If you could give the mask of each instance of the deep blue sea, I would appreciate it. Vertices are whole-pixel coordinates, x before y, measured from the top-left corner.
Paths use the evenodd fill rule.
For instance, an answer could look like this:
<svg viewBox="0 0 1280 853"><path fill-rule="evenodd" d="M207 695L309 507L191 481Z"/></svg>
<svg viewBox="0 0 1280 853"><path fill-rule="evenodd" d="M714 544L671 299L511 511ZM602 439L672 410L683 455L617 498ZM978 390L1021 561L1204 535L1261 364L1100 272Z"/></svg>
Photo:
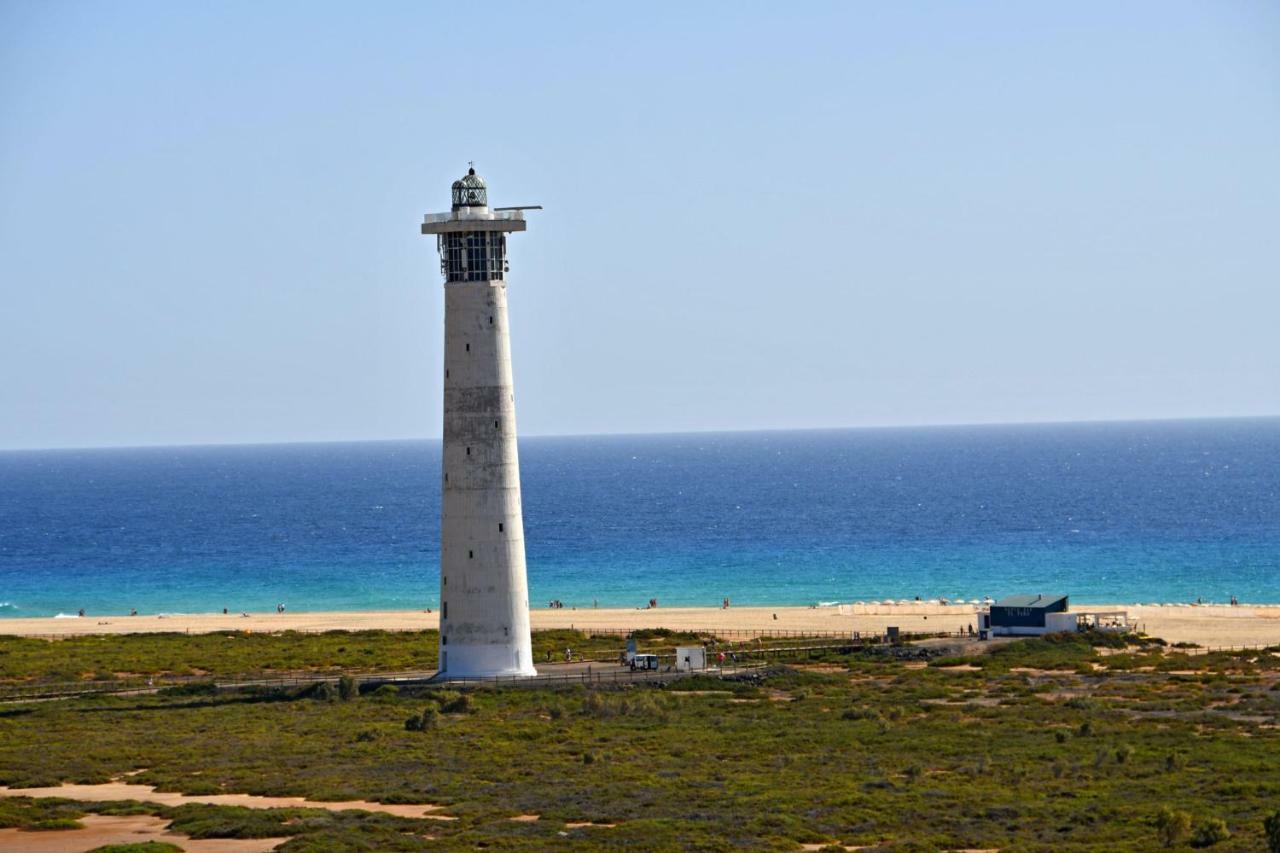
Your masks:
<svg viewBox="0 0 1280 853"><path fill-rule="evenodd" d="M520 444L531 601L535 607L553 598L578 606L637 606L656 596L662 605L789 604L915 597L979 598L1021 591L1066 592L1079 602L1209 601L1280 602L1280 418L1107 424L961 427L523 439ZM413 442L0 452L0 617L48 616L85 609L90 614L271 610L280 601L293 610L418 609L438 605L439 443Z"/></svg>

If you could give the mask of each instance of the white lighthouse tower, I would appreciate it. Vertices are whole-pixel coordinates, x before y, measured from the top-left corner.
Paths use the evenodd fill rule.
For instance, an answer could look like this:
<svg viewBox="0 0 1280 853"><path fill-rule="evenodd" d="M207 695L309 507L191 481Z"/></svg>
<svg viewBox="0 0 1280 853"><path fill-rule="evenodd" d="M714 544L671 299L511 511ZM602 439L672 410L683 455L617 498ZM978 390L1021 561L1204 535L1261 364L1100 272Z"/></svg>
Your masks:
<svg viewBox="0 0 1280 853"><path fill-rule="evenodd" d="M439 670L442 677L535 676L532 658L513 383L508 329L506 234L527 229L522 208L489 209L485 182L472 169L452 186L452 211L426 215L421 233L436 235L445 287L445 350L440 581L441 585Z"/></svg>

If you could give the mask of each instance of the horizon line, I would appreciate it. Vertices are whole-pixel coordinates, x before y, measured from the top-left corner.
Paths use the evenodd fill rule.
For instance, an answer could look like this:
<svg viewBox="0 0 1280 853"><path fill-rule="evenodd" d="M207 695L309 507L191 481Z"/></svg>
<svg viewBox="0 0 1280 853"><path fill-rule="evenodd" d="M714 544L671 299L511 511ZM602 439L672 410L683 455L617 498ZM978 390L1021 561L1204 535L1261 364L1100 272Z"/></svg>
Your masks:
<svg viewBox="0 0 1280 853"><path fill-rule="evenodd" d="M771 433L871 431L884 430L1024 427L1180 423L1214 421L1280 420L1280 414L1262 415L1226 415L1171 417L1060 420L1039 420L994 422L980 421L821 427L764 427L758 428L582 433L538 433L518 435L517 440L533 439L682 436ZM402 436L383 438L322 439L307 440L168 443L0 447L0 453L13 453L55 451L170 449L185 449L227 447L276 447L306 445L373 443L428 442L443 440L440 436Z"/></svg>

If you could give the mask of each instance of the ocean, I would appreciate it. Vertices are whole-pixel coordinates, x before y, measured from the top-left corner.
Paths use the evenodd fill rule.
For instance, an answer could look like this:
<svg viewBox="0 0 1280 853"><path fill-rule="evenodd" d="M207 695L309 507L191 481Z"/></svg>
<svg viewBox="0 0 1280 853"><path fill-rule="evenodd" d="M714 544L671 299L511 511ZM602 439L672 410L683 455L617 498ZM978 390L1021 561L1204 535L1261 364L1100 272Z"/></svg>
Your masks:
<svg viewBox="0 0 1280 853"><path fill-rule="evenodd" d="M737 604L797 605L891 598L977 598L1019 592L1062 592L1078 602L1222 601L1280 603L1280 419L1267 419L544 438L520 440L531 606L559 598L569 606L718 605L725 596ZM290 611L412 609L438 606L439 441L0 452L0 617L40 617L85 610L90 615L270 610L282 602Z"/></svg>

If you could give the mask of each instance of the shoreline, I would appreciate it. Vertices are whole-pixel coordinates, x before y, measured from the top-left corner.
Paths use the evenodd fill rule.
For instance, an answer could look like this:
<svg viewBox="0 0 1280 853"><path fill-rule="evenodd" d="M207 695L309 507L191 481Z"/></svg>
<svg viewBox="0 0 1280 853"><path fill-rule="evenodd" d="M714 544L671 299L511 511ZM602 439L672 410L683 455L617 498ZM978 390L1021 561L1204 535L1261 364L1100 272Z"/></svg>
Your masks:
<svg viewBox="0 0 1280 853"><path fill-rule="evenodd" d="M750 635L771 632L883 633L891 624L906 632L962 631L975 624L979 605L913 602L808 606L661 607L652 609L586 608L531 609L530 618L532 630L575 629L591 632L662 628ZM421 610L325 612L168 614L164 615L0 618L0 635L55 638L90 635L151 633L207 633L223 631L281 632L285 631L374 630L412 631L438 629L438 613ZM1071 611L1123 611L1147 633L1171 643L1189 642L1208 647L1280 644L1280 605L1219 604L1157 605L1073 604Z"/></svg>

